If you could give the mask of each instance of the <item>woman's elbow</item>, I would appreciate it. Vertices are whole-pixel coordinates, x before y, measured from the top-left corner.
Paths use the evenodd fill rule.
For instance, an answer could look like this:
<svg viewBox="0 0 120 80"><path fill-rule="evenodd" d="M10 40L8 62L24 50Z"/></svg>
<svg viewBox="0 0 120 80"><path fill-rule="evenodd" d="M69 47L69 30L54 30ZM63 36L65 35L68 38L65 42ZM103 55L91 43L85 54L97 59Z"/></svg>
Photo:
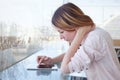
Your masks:
<svg viewBox="0 0 120 80"><path fill-rule="evenodd" d="M70 73L69 68L67 67L61 67L60 69L63 74L67 74Z"/></svg>

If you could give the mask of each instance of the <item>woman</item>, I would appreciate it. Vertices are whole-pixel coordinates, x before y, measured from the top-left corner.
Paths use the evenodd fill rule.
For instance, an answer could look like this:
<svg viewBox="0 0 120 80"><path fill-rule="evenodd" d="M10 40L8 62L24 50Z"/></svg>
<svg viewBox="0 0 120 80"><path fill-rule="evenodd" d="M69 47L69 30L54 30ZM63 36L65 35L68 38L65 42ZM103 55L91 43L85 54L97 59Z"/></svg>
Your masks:
<svg viewBox="0 0 120 80"><path fill-rule="evenodd" d="M70 44L70 46L67 52L61 55L54 58L52 58L45 56L38 56L37 60L38 64L43 63L47 64L51 62L51 63L62 62L61 64L61 68L60 68L63 73L68 73L85 71L88 80L119 80L120 78L120 74L119 76L120 70L120 65L116 54L113 46L112 39L109 34L105 31L95 26L95 25L91 18L83 13L82 10L72 3L66 3L57 9L52 18L52 23L57 31L60 33L60 38L65 40L69 42Z"/></svg>

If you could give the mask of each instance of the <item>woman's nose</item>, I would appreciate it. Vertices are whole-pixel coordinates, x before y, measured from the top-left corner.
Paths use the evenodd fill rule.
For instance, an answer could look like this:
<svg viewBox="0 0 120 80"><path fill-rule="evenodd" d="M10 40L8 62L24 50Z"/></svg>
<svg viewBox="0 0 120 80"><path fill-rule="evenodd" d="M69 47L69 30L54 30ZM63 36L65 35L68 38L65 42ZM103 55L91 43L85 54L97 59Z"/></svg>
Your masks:
<svg viewBox="0 0 120 80"><path fill-rule="evenodd" d="M60 34L60 39L64 39L65 38L61 35Z"/></svg>

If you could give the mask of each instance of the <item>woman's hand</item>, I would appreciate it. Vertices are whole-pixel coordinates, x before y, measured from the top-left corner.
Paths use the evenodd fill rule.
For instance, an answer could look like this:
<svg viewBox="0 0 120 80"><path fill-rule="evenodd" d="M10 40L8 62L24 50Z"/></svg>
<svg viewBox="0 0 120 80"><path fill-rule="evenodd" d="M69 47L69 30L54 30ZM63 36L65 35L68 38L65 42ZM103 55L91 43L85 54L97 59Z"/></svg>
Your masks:
<svg viewBox="0 0 120 80"><path fill-rule="evenodd" d="M47 64L45 65L49 64L53 64L52 59L52 58L45 56L38 56L37 59L38 66L42 63Z"/></svg>
<svg viewBox="0 0 120 80"><path fill-rule="evenodd" d="M81 37L83 37L91 31L95 29L95 26L83 26L85 27L81 27L77 28L77 34L81 34Z"/></svg>

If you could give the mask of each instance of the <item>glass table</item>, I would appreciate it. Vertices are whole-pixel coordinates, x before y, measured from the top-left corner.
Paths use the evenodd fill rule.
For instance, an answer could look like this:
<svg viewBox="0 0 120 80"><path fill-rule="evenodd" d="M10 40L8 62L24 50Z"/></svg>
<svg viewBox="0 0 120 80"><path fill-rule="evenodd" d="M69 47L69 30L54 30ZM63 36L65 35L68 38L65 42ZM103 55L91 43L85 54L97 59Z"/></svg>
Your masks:
<svg viewBox="0 0 120 80"><path fill-rule="evenodd" d="M0 80L76 80L73 75L66 74L62 74L60 70L56 65L52 68L41 68L39 69L35 66L37 66L36 57L39 55L48 55L48 54L44 54L46 53L46 50L42 50L38 52L33 54L34 55L32 55L21 61L20 61L17 63L4 70L0 72ZM50 54L52 57L56 56L54 55L56 53L52 51L49 51L49 52L49 56ZM84 77L81 76L79 79L80 80L84 80ZM55 53L53 54L51 53Z"/></svg>
<svg viewBox="0 0 120 80"><path fill-rule="evenodd" d="M86 80L85 76L86 78L86 76L82 74L62 74L59 68L59 66L58 68L56 64L52 69L48 68L42 68L38 69L37 66L36 57L39 55L46 55L52 57L57 56L55 55L59 55L56 53L61 53L61 51L57 50L59 51L49 50L41 50L37 52L30 56L25 58L25 59L20 61L6 69L0 72L0 80ZM119 51L120 47L116 47L118 48L114 48L118 51Z"/></svg>

